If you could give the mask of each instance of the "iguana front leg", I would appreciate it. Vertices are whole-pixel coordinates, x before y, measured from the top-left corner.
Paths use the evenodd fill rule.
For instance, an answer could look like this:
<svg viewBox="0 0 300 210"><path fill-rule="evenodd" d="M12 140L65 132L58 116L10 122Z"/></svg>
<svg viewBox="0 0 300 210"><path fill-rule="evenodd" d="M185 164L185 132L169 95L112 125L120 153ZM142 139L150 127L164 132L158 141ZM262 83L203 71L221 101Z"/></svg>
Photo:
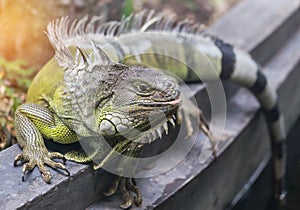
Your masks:
<svg viewBox="0 0 300 210"><path fill-rule="evenodd" d="M69 172L62 163L56 162L51 159L57 158L65 160L64 156L57 152L49 152L45 146L43 137L40 131L39 127L43 126L45 130L49 129L50 132L51 126L55 127L55 123L53 119L52 113L45 107L33 104L24 104L19 107L16 112L15 119L16 134L19 144L23 150L21 154L17 155L14 161L14 166L17 166L17 161L26 162L23 166L22 172L23 172L22 179L24 182L26 172L29 172L33 170L35 166L38 166L44 181L49 184L51 179L51 174L49 170L45 166L45 164L53 168L63 169L69 176L70 174Z"/></svg>

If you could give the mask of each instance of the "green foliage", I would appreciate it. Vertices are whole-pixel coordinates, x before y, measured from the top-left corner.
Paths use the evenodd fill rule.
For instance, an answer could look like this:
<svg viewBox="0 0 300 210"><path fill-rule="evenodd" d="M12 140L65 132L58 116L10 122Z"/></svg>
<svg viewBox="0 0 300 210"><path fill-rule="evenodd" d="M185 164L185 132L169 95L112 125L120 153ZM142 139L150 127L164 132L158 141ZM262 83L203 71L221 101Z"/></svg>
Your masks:
<svg viewBox="0 0 300 210"><path fill-rule="evenodd" d="M197 5L195 1L182 1L182 5L189 10L194 12L198 9Z"/></svg>
<svg viewBox="0 0 300 210"><path fill-rule="evenodd" d="M132 13L134 12L134 0L125 0L124 3L123 11L122 12L123 16L127 17L128 16Z"/></svg>
<svg viewBox="0 0 300 210"><path fill-rule="evenodd" d="M34 71L32 67L29 69L25 68L26 64L26 62L22 60L10 61L5 60L4 58L0 58L0 70L4 75L2 79L5 79L1 81L0 80L0 85L5 80L10 81L9 82L11 87L16 89L23 90L27 90L31 82L31 75L32 77Z"/></svg>
<svg viewBox="0 0 300 210"><path fill-rule="evenodd" d="M0 95L0 100L4 101L8 101L7 105L6 107L3 103L0 111L6 113L6 114L13 113L16 109L23 101L25 98L25 93L29 87L32 80L32 77L34 72L33 68L26 68L26 62L21 60L13 61L8 61L4 58L0 58L0 86L1 90Z"/></svg>

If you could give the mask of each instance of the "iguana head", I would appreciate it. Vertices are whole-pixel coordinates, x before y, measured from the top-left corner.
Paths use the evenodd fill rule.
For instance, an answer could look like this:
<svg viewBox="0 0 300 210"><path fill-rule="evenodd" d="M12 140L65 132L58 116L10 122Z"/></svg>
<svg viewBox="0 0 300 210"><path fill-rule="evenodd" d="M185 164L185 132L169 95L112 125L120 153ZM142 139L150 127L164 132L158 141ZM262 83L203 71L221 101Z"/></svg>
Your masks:
<svg viewBox="0 0 300 210"><path fill-rule="evenodd" d="M65 85L63 91L62 98L64 110L62 111L65 116L72 116L69 118L80 119L71 123L78 134L85 136L88 131L84 128L90 126L90 122L96 121L96 125L92 123L92 130L108 138L123 137L133 139L142 135L141 132L145 131L149 134L148 141L151 141L161 134L157 132L161 126L166 127L167 120L171 119L181 102L179 86L176 81L172 78L155 69L124 65L120 63L116 63L110 60L103 50L97 47L95 43L91 41L91 49L85 50L75 46L68 47L61 44L56 48L62 48L63 50L56 51L56 60L60 67L64 68L64 81ZM81 120L85 126L82 126Z"/></svg>
<svg viewBox="0 0 300 210"><path fill-rule="evenodd" d="M156 129L160 129L161 126L166 124L167 120L171 118L180 105L181 101L179 85L177 83L173 78L167 76L158 70L149 68L132 67L122 66L125 68L114 85L111 96L100 102L96 116L98 123L99 134L109 137L109 136L114 137L120 135L133 138L142 132L150 129L156 134ZM151 141L158 136L152 135L150 141Z"/></svg>

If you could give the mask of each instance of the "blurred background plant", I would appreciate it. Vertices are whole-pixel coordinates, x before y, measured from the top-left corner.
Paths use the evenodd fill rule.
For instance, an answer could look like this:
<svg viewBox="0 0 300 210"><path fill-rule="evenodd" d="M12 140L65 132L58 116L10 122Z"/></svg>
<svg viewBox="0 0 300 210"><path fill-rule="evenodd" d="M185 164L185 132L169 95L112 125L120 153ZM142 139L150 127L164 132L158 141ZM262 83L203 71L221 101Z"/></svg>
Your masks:
<svg viewBox="0 0 300 210"><path fill-rule="evenodd" d="M13 61L8 61L3 58L0 58L0 150L5 148L16 142L14 126L13 121L13 117L17 107L24 102L25 98L25 93L29 86L31 82L33 74L34 73L33 68L26 68L26 62L21 60Z"/></svg>

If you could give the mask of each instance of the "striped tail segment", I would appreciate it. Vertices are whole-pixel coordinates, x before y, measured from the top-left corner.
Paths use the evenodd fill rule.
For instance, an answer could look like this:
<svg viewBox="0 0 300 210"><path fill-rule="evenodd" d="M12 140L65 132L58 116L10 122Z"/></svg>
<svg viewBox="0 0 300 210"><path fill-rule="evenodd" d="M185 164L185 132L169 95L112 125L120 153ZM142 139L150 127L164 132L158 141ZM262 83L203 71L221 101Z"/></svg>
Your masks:
<svg viewBox="0 0 300 210"><path fill-rule="evenodd" d="M285 185L286 154L286 135L283 117L280 111L276 93L270 86L265 76L261 71L259 66L255 63L249 55L234 48L230 45L218 39L213 39L214 43L218 46L222 54L222 67L220 75L221 79L226 79L237 83L248 88L257 98L260 102L266 118L270 135L272 148L273 151L272 156L275 184L274 196L277 201L284 201L286 196Z"/></svg>

